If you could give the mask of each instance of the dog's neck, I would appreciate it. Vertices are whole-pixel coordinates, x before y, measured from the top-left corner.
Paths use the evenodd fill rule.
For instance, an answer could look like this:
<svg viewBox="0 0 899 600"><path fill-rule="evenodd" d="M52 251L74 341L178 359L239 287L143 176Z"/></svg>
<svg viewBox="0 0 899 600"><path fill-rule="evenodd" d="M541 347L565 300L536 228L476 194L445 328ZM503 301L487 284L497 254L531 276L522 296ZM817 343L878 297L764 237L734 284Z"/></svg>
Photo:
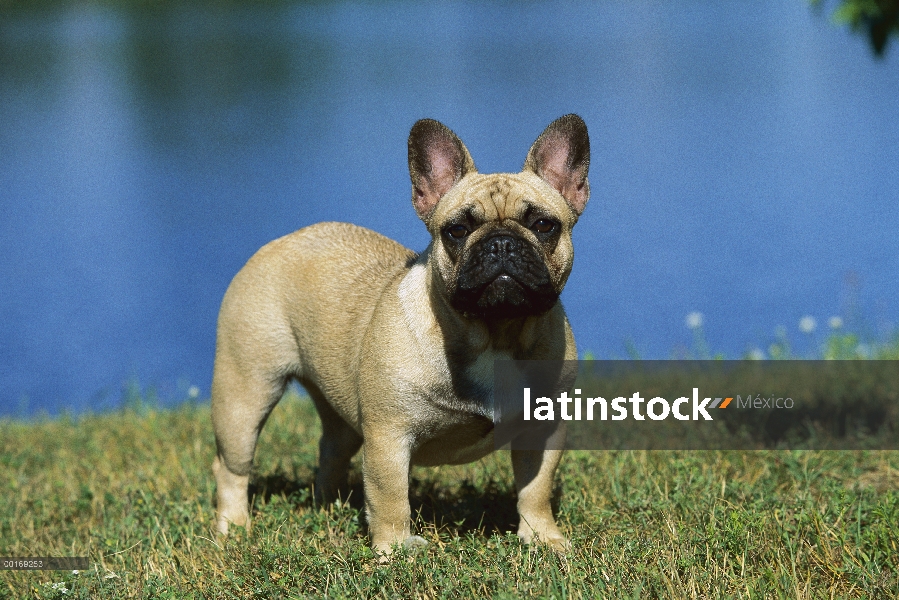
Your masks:
<svg viewBox="0 0 899 600"><path fill-rule="evenodd" d="M508 319L485 319L464 314L453 308L444 291L446 288L437 269L425 259L421 264L425 271L423 279L431 305L431 313L444 339L444 345L448 350L474 358L486 352L497 352L507 354L511 357L528 354L536 341L541 317L537 316Z"/></svg>

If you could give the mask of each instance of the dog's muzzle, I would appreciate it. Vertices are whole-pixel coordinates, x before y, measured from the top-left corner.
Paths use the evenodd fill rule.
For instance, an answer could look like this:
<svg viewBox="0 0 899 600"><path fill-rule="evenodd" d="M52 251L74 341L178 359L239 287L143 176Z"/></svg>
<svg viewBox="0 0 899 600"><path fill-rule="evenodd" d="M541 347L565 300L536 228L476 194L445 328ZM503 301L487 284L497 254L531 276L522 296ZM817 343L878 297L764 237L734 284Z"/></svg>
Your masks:
<svg viewBox="0 0 899 600"><path fill-rule="evenodd" d="M464 253L452 302L454 308L470 315L487 319L516 318L542 314L551 308L558 300L558 294L552 284L549 272L540 252L526 241L510 232L500 231L491 234L478 241Z"/></svg>

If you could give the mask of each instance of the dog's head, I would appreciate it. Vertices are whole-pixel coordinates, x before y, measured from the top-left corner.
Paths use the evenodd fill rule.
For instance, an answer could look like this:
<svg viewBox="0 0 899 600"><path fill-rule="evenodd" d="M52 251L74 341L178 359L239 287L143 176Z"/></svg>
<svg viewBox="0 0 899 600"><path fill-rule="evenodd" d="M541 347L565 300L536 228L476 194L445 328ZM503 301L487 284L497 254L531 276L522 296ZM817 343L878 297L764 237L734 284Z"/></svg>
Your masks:
<svg viewBox="0 0 899 600"><path fill-rule="evenodd" d="M589 139L586 125L580 117L571 113L552 122L532 145L520 174L479 174L466 147L450 129L435 120L420 120L412 128L408 143L413 207L428 227L433 239L431 257L447 297L455 309L471 317L487 319L515 318L543 314L555 305L573 265L572 228L588 202Z"/></svg>

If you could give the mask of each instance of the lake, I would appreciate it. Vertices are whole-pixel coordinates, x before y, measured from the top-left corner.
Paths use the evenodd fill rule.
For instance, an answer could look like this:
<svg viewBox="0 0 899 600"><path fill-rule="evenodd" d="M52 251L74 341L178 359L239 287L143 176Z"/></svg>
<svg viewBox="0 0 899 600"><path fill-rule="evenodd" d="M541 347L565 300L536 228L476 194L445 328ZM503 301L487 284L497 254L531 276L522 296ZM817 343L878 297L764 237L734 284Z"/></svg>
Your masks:
<svg viewBox="0 0 899 600"><path fill-rule="evenodd" d="M603 358L682 356L697 349L686 316L699 311L708 347L731 358L768 348L780 326L798 353L811 353L824 340L832 315L868 340L893 335L899 310L899 58L894 46L881 61L873 57L866 38L839 27L801 0L738 2L621 1L536 3L398 2L167 6L121 9L86 4L0 14L0 416L109 409L142 392L169 404L209 393L218 306L229 281L256 249L274 238L321 220L352 221L422 250L429 238L411 207L405 139L417 118L437 118L454 130L469 148L481 172L518 171L534 138L556 117L573 111L585 118L591 135L591 200L575 231L576 262L563 299L581 351ZM813 316L814 332L799 332L799 319Z"/></svg>

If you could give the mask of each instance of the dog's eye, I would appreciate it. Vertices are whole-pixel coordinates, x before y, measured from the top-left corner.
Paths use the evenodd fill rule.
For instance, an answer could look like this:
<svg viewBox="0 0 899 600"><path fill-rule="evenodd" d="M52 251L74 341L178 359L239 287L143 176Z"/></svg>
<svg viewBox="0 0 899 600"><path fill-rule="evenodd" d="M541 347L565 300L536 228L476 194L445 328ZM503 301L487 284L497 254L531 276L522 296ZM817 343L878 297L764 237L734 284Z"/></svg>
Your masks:
<svg viewBox="0 0 899 600"><path fill-rule="evenodd" d="M469 231L464 225L458 224L447 227L445 231L448 235L455 239L461 239L468 235Z"/></svg>
<svg viewBox="0 0 899 600"><path fill-rule="evenodd" d="M548 219L538 219L530 228L537 233L544 234L552 233L556 227L556 223Z"/></svg>

